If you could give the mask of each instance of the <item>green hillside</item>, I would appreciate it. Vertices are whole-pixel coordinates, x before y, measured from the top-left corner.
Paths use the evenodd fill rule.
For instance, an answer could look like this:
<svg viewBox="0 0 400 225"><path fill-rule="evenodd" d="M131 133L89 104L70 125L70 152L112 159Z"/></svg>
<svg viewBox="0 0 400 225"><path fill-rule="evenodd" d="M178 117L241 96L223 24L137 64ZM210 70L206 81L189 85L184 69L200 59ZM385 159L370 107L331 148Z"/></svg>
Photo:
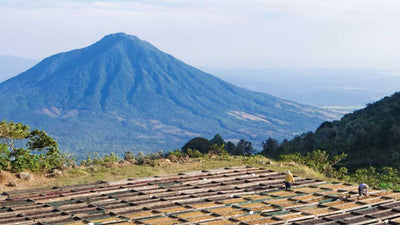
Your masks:
<svg viewBox="0 0 400 225"><path fill-rule="evenodd" d="M340 121L326 122L322 123L316 131L302 134L289 141L285 141L274 148L267 149L264 153L270 155L284 154L297 152L304 153L319 149L327 151L331 155L337 155L343 153L348 155L342 164L351 170L373 166L379 168L386 166L400 168L400 93L396 93L389 97L386 97L374 103L368 105L365 108L346 115Z"/></svg>

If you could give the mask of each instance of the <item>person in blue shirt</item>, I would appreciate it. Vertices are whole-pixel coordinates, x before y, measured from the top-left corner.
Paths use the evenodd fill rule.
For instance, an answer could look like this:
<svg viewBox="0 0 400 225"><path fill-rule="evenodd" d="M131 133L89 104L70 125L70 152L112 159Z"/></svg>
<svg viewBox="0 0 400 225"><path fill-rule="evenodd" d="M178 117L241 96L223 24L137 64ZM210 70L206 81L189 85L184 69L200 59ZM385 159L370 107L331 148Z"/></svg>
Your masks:
<svg viewBox="0 0 400 225"><path fill-rule="evenodd" d="M358 187L358 189L359 197L364 196L368 196L368 190L369 186L367 184L363 183L361 183Z"/></svg>

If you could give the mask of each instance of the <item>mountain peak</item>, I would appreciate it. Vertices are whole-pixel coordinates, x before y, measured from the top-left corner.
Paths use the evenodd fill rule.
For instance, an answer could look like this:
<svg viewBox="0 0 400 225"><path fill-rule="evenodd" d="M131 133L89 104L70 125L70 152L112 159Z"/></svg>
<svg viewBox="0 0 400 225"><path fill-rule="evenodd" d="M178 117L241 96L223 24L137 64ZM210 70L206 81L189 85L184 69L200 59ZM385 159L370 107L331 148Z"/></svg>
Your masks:
<svg viewBox="0 0 400 225"><path fill-rule="evenodd" d="M0 115L6 120L22 121L40 129L44 129L60 139L60 144L66 148L78 150L84 148L106 151L110 149L137 149L144 150L173 149L180 146L191 137L200 136L206 137L218 133L230 139L264 140L266 135L281 139L290 137L294 134L313 129L327 118L324 112L318 109L282 100L266 94L256 93L234 86L188 65L135 36L122 33L114 33L106 36L96 43L85 48L74 50L49 57L27 71L14 78L0 84Z"/></svg>
<svg viewBox="0 0 400 225"><path fill-rule="evenodd" d="M119 32L121 33L116 33L107 35L93 45L91 46L95 46L101 48L105 48L108 46L112 46L118 43L124 45L122 46L131 45L143 45L144 41L133 35L125 34L127 33Z"/></svg>
<svg viewBox="0 0 400 225"><path fill-rule="evenodd" d="M149 43L140 39L137 36L128 34L122 32L111 34L105 36L100 40L87 48L90 49L97 53L100 51L105 51L108 49L113 49L120 53L129 55L136 54L139 52L146 52L150 51L152 55L153 54L159 55L159 53L163 53L161 51Z"/></svg>
<svg viewBox="0 0 400 225"><path fill-rule="evenodd" d="M100 41L100 42L103 41L110 40L115 41L128 39L133 40L140 40L139 38L133 35L130 35L123 32L121 32L117 33L109 34L103 37Z"/></svg>

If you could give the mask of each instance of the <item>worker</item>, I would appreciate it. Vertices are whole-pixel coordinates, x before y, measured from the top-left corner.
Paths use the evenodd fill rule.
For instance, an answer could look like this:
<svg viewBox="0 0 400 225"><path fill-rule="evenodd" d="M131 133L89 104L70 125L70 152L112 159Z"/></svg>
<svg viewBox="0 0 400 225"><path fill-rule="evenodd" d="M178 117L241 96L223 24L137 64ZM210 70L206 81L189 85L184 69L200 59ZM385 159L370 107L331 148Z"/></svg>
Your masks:
<svg viewBox="0 0 400 225"><path fill-rule="evenodd" d="M291 172L289 171L291 170L288 170L286 176L284 183L285 185L285 190L287 190L291 188L291 185L295 182L294 179L294 178Z"/></svg>
<svg viewBox="0 0 400 225"><path fill-rule="evenodd" d="M358 189L359 197L364 196L368 196L368 190L369 186L367 184L363 183L361 183L358 187Z"/></svg>

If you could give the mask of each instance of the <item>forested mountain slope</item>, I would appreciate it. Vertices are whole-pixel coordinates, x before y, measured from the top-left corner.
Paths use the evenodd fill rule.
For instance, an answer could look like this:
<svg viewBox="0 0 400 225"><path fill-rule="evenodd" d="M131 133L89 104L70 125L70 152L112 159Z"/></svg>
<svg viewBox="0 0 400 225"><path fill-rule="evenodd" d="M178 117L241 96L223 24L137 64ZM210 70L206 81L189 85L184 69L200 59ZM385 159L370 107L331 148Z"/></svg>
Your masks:
<svg viewBox="0 0 400 225"><path fill-rule="evenodd" d="M32 127L45 130L60 143L61 149L80 154L93 151L98 152L150 151L169 150L182 147L189 139L197 136L210 137L217 133L228 139L244 139L260 142L268 136L280 139L292 137L302 132L315 129L322 121L336 118L327 111L285 100L270 95L250 91L230 84L186 64L170 55L159 50L150 44L134 36L121 33L109 35L88 47L54 55L45 59L27 71L0 84L0 118L28 124Z"/></svg>
<svg viewBox="0 0 400 225"><path fill-rule="evenodd" d="M324 150L333 155L345 153L349 156L344 160L344 165L350 168L355 168L373 166L379 167L386 166L390 166L400 168L400 92L397 92L374 103L370 104L365 108L346 115L340 121L328 122L323 122L315 132L304 133L290 141L283 141L273 154L282 153L299 152L303 153L318 149Z"/></svg>

